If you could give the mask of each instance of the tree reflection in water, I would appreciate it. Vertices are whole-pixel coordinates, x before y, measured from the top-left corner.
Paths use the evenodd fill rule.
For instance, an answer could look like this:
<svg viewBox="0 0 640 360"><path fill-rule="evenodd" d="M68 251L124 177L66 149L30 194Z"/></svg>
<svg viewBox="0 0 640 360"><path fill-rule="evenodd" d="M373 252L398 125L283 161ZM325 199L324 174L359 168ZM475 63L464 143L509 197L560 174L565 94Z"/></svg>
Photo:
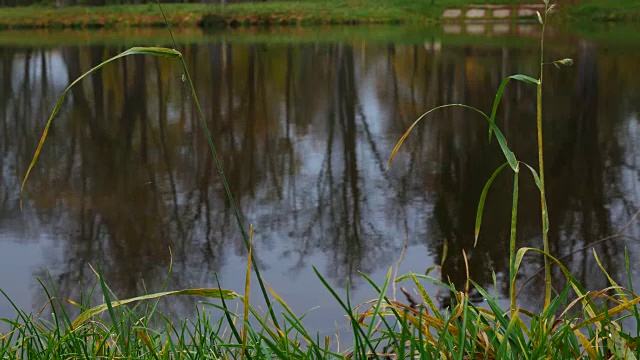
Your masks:
<svg viewBox="0 0 640 360"><path fill-rule="evenodd" d="M462 249L468 252L472 279L488 287L493 270L500 275L508 270L508 233L511 180L505 171L489 194L481 238L473 249L473 229L477 203L482 187L502 158L496 144L487 142L486 125L465 110L444 110L415 129L391 170L386 171L386 160L401 133L425 110L444 103L466 103L488 110L501 79L510 73L535 73L536 45L513 48L476 45L431 47L344 42L329 44L191 44L178 49L185 54L228 178L244 217L256 226L256 256L268 279L274 264L285 263L292 278L321 258L325 265L320 270L340 285L359 283L356 271L371 273L394 264L407 238L411 249L428 248L423 261L404 265L412 271L423 272L427 263L439 263L445 242L449 249L441 276L459 286L465 282ZM163 284L171 247L175 269L172 287L212 285L211 273L232 269L243 272L241 257L246 255L205 140L201 135L192 103L177 65L165 59L132 57L104 69L76 87L54 126L40 163L28 187L28 208L35 212L41 224L35 231L53 240L51 254L37 274L50 268L60 292L73 297L80 284L93 277L85 264L99 260L111 286L123 297L140 293L146 289L157 289ZM638 209L637 118L640 93L634 67L640 52L604 51L593 43L584 42L550 44L550 57L575 57L577 68L550 72L545 98L545 129L552 249L587 287L602 287L605 283L588 251L574 251L617 230ZM100 46L67 46L54 49L0 48L0 106L2 169L0 223L9 224L0 234L1 242L12 232L17 206L15 189L36 145L38 132L62 89L85 69L124 49ZM536 164L534 90L523 85L509 84L497 119L515 152L526 162ZM520 246L539 246L538 192L531 180L522 180L518 236ZM623 276L623 241L602 242L597 247L606 268L619 277ZM523 266L523 275L532 275L541 265L541 260L533 257ZM529 286L529 301L538 302L539 282ZM562 273L556 272L554 281L562 285ZM628 228L637 237L637 225Z"/></svg>

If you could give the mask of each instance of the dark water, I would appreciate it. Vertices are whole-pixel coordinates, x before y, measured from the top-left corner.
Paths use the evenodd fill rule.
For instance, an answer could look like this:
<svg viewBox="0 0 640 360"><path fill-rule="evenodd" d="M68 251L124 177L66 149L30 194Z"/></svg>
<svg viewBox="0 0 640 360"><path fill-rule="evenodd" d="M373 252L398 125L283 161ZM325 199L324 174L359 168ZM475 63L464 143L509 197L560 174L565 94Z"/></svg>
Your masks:
<svg viewBox="0 0 640 360"><path fill-rule="evenodd" d="M473 113L459 109L441 111L417 127L388 171L385 164L397 140L415 118L428 109L446 103L466 103L490 112L493 96L503 77L517 72L538 76L538 43L532 37L510 38L433 36L427 43L382 42L347 36L332 41L270 42L268 35L258 38L189 40L178 48L186 57L210 128L243 218L255 226L254 250L266 281L299 312L321 305L307 320L311 328L326 331L344 323L337 305L312 272L312 264L341 290L349 281L355 300L365 300L374 294L357 271L381 280L408 244L400 272L422 272L441 261L445 242L448 249L441 276L460 286L466 280L462 250L468 252L471 279L491 289L493 270L497 273L499 294L506 295L512 176L506 171L496 180L487 201L482 232L477 246L473 248L475 213L482 186L504 159L495 141L487 142L487 125ZM132 57L109 66L75 87L55 122L38 164L27 186L24 210L19 211L19 185L50 112L67 84L91 66L125 49L114 39L102 44L2 45L0 55L0 287L27 310L38 310L47 300L34 279L51 276L60 293L74 299L95 277L88 264L100 264L111 287L122 298L161 289L172 256L171 288L215 286L215 272L224 287L242 291L247 254L177 62L166 59ZM558 33L547 42L548 60L573 57L576 66L566 69L546 68L544 120L547 192L550 215L551 252L559 257L589 289L607 286L587 245L623 230L626 235L599 242L595 247L605 267L615 278L624 279L624 247L629 248L633 272L638 274L638 222L630 220L640 207L640 73L640 47ZM518 158L537 167L534 86L514 83L506 88L497 121ZM532 180L522 172L518 234L519 245L541 247L538 192ZM541 304L542 284L539 280L528 283L521 298L526 307ZM523 280L538 271L542 260L531 256L522 267ZM6 299L0 299L0 317L14 315ZM170 303L179 310L193 308L193 304L183 300ZM562 287L562 274L557 270L553 280Z"/></svg>

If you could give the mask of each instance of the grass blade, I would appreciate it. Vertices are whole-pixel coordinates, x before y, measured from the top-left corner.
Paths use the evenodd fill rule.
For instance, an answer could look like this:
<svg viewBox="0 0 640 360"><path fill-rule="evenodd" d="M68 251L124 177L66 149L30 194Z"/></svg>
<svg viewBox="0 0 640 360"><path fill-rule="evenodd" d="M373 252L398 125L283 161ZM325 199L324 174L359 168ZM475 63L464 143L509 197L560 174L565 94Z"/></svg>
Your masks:
<svg viewBox="0 0 640 360"><path fill-rule="evenodd" d="M392 152L388 162L388 167L390 167L396 154L408 136L416 125L429 114L437 110L450 107L460 107L472 110L482 115L484 119L488 122L490 127L494 132L501 149L504 154L507 161L515 173L519 171L518 162L515 156L508 146L505 137L499 129L484 112L474 107L463 104L447 104L445 105L437 106L418 117L406 131L397 143Z"/></svg>
<svg viewBox="0 0 640 360"><path fill-rule="evenodd" d="M345 304L335 291L328 283L315 267L314 265L312 268L322 283L329 291L347 313L354 327L354 331L358 332L358 336L359 335L363 336L366 344L369 348L373 355L377 357L375 348L360 326L357 325L358 323L357 319L353 316L353 312L347 304Z"/></svg>
<svg viewBox="0 0 640 360"><path fill-rule="evenodd" d="M230 299L241 298L241 296L234 291L216 288L195 288L189 289L162 292L135 297L127 299L109 302L94 307L85 311L76 318L72 323L72 328L76 328L90 318L99 314L109 309L112 309L129 303L145 300L155 299L168 296L184 295L211 298L219 298Z"/></svg>
<svg viewBox="0 0 640 360"><path fill-rule="evenodd" d="M182 58L182 54L176 50L159 47L134 47L108 59L89 70L73 81L64 91L58 101L46 124L35 152L22 181L20 189L20 208L22 208L22 201L25 186L29 176L39 157L53 120L59 111L65 99L67 94L71 89L74 86L87 76L100 69L110 63L121 58L132 55L149 55L168 58Z"/></svg>
<svg viewBox="0 0 640 360"><path fill-rule="evenodd" d="M549 218L547 208L546 197L542 195L542 212L543 230L545 234L548 233L549 227ZM532 174L537 187L542 193L543 189L543 185L541 179L535 169L529 165L523 162L520 162L523 164L530 170Z"/></svg>
<svg viewBox="0 0 640 360"><path fill-rule="evenodd" d="M520 81L531 84L538 85L538 80L528 76L519 74L504 78L501 83L496 93L492 109L490 120L494 124L498 106L501 100L502 95L507 84L512 79ZM492 128L490 126L489 133L489 140L491 140L493 132Z"/></svg>
<svg viewBox="0 0 640 360"><path fill-rule="evenodd" d="M497 168L487 182L486 182L481 194L477 210L475 228L475 233L474 248L477 244L478 238L481 225L485 202L488 191L496 177L505 167L508 163L506 162Z"/></svg>

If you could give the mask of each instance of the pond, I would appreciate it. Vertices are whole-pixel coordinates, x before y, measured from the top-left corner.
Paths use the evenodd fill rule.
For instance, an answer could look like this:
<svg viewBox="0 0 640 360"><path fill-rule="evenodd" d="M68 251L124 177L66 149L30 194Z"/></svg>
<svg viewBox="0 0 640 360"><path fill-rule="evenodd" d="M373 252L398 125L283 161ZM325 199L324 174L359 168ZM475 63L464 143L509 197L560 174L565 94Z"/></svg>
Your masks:
<svg viewBox="0 0 640 360"><path fill-rule="evenodd" d="M471 279L494 291L492 273L496 272L498 296L507 296L508 250L512 173L502 172L489 192L480 238L474 248L475 212L483 185L504 159L495 140L488 141L487 124L472 112L454 108L435 113L416 127L389 169L386 164L398 139L414 120L430 108L447 103L467 103L489 112L502 78L517 72L538 77L539 43L535 33L468 35L439 29L400 27L281 28L207 33L197 29L177 32L178 48L185 56L235 200L246 224L254 224L254 253L267 283L300 314L319 305L306 320L309 327L327 334L346 325L340 308L312 271L314 265L342 295L349 284L354 303L376 296L358 271L382 282L389 268L399 263L399 273L421 272L443 263L432 275L461 287L466 280L463 249L467 254ZM75 299L96 280L90 266L100 265L110 286L120 298L161 290L172 262L168 288L216 287L216 273L223 287L243 292L247 253L178 63L169 59L134 56L108 66L75 86L55 121L38 164L27 184L23 210L19 206L19 186L47 119L66 85L89 68L133 45L171 45L164 30L121 30L117 31L0 32L0 286L23 310L38 311L47 300L35 278L53 282L62 296ZM576 64L569 68L547 67L544 95L544 134L551 249L587 288L599 289L608 285L590 251L594 246L608 272L625 283L624 248L637 260L640 229L634 216L640 208L640 40L555 29L547 40L548 61L570 57ZM518 158L537 168L535 86L513 82L507 86L496 120ZM518 246L541 247L539 196L533 180L521 173ZM525 307L537 307L543 302L541 277L536 277L523 288L520 300ZM524 261L522 281L537 274L543 260L533 255ZM193 303L183 299L169 303L176 312L192 312ZM1 298L0 317L15 316L9 302ZM562 288L563 275L555 270L553 283ZM445 305L448 295L440 291L436 297ZM632 272L638 273L638 261L631 261ZM427 287L436 296L437 287Z"/></svg>

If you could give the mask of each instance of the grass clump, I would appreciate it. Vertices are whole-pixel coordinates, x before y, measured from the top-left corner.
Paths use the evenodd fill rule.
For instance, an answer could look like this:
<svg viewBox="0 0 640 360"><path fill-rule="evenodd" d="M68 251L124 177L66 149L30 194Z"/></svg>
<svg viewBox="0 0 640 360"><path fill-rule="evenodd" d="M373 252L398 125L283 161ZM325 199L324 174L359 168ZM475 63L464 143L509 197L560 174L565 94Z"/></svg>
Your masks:
<svg viewBox="0 0 640 360"><path fill-rule="evenodd" d="M296 315L274 291L269 292L277 303L279 326L269 316L249 305L247 298L231 291L219 289L191 289L153 294L118 302L98 271L95 288L108 302L91 308L90 295L77 303L59 297L53 286L43 288L51 298L48 308L52 315L48 320L38 315L27 314L16 307L17 319L3 319L12 329L5 334L0 334L0 359L98 358L173 359L177 358L244 359L345 359L410 359L415 358L474 359L632 359L637 358L639 337L624 331L625 319L640 322L636 305L640 300L633 292L615 286L570 300L571 285L552 298L547 308L538 314L519 309L502 309L497 299L471 281L461 290L428 275L409 273L393 281L416 290L412 293L402 287L407 300L399 301L391 299L387 293L392 284L391 269L381 287L363 275L380 296L353 308L348 297L341 299L316 270L317 276L343 307L351 330L352 345L341 348L349 339L322 337L303 326L303 317ZM218 299L201 302L194 318L175 321L158 310L158 299L181 295ZM443 309L437 306L423 286L424 280L435 283L454 294L450 307ZM478 292L487 300L482 304L474 303L469 296L471 288ZM596 306L597 301L611 306Z"/></svg>
<svg viewBox="0 0 640 360"><path fill-rule="evenodd" d="M547 233L549 226L545 194L542 119L542 88L544 67L572 65L570 58L547 62L544 56L544 29L552 6L545 0L545 12L537 16L542 27L540 72L537 78L520 74L507 77L499 87L490 113L462 104L448 104L432 109L416 120L400 140L391 155L392 160L414 127L434 111L452 107L462 107L479 115L489 126L488 141L495 137L506 160L487 182L481 195L476 218L476 239L481 228L484 205L493 180L506 168L513 174L513 201L510 234L509 307L503 308L497 298L470 279L467 262L467 280L462 290L427 274L407 274L393 279L391 268L381 286L363 274L364 278L378 294L376 298L354 307L348 294L341 298L315 268L319 283L326 287L343 309L351 331L348 339L322 337L304 326L304 316L297 315L277 293L266 285L253 258L252 227L246 228L239 214L198 101L197 94L181 53L172 49L152 47L134 47L98 65L73 82L63 93L48 121L22 185L23 189L43 147L49 128L71 87L93 72L125 56L156 56L172 58L180 62L207 140L248 252L244 295L221 288L191 289L168 291L120 300L107 284L98 267L96 284L89 293L77 302L60 296L53 285L42 287L50 300L45 309L37 314L28 314L12 303L17 313L16 319L1 319L10 329L0 336L0 359L105 358L173 359L178 358L245 359L342 359L346 358L367 359L561 359L574 358L597 359L637 359L640 355L640 333L632 334L624 328L631 323L640 329L639 297L634 293L630 274L626 289L608 275L594 252L595 259L611 285L597 292L588 292L549 251ZM502 95L511 79L537 87L537 134L539 156L537 169L517 159L495 120ZM540 191L542 249L516 247L519 173L522 168L531 173ZM516 282L520 264L527 253L542 255L545 260L545 301L542 310L528 311L518 307ZM168 315L158 310L158 300L177 296L190 296L212 299L201 302L194 319L175 321ZM452 294L452 303L445 308L440 308L424 288L423 282L431 282ZM252 306L249 300L252 272L256 276L266 310L262 311ZM567 284L561 292L553 294L550 273L552 263L564 274ZM400 285L405 298L401 301L388 296L389 288ZM94 307L91 300L95 294L105 300ZM481 294L482 302L472 301L472 291ZM627 273L631 274L629 258L625 253ZM52 317L41 316L46 310Z"/></svg>

